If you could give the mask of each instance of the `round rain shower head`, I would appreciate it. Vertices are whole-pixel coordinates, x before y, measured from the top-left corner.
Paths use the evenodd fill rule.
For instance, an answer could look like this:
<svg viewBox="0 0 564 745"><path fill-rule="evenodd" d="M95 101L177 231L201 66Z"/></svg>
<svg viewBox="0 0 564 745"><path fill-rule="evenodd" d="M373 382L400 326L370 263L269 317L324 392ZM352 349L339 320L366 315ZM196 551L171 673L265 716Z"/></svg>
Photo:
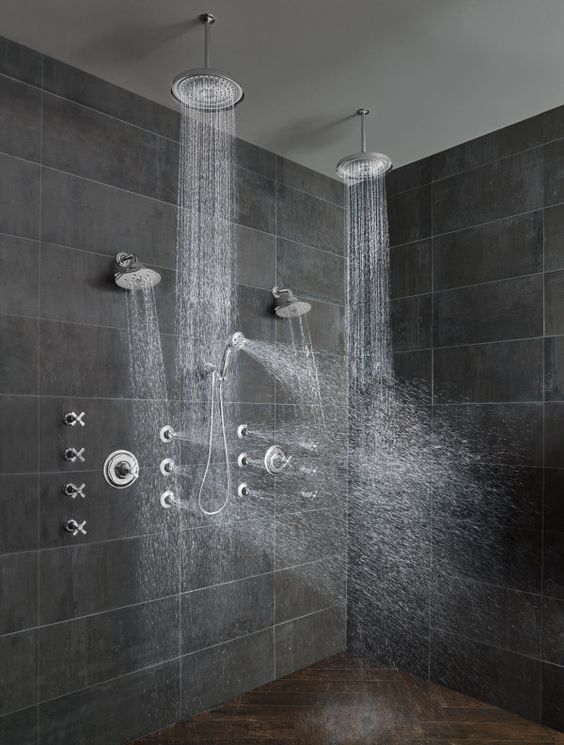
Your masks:
<svg viewBox="0 0 564 745"><path fill-rule="evenodd" d="M296 297L291 289L281 289L275 287L272 291L275 302L274 310L277 316L283 318L291 318L304 315L311 310L311 304Z"/></svg>
<svg viewBox="0 0 564 745"><path fill-rule="evenodd" d="M393 164L390 158L384 154L373 152L360 152L341 159L337 165L336 170L338 176L348 183L355 183L366 179L375 178L383 175L391 169Z"/></svg>
<svg viewBox="0 0 564 745"><path fill-rule="evenodd" d="M120 252L116 256L115 260L118 268L115 272L114 276L116 284L123 289L134 290L150 288L156 286L161 280L161 276L158 272L143 265L137 258L135 254L128 254L124 252Z"/></svg>
<svg viewBox="0 0 564 745"><path fill-rule="evenodd" d="M339 177L349 184L359 183L365 180L380 177L389 171L393 166L391 159L387 156L381 153L366 151L366 137L365 122L366 116L370 113L368 109L360 108L356 113L361 117L361 152L350 155L343 158L337 164L336 171Z"/></svg>
<svg viewBox="0 0 564 745"><path fill-rule="evenodd" d="M213 112L227 110L233 108L243 100L244 94L242 87L235 81L221 71L208 68L197 68L180 73L172 83L171 92L174 98L184 106L193 110L205 112Z"/></svg>
<svg viewBox="0 0 564 745"><path fill-rule="evenodd" d="M203 112L217 112L232 109L243 100L244 94L242 87L228 75L219 70L210 68L210 30L215 21L215 16L211 13L205 13L200 16L200 20L205 28L205 67L187 70L177 75L172 82L171 91L173 97L186 108Z"/></svg>

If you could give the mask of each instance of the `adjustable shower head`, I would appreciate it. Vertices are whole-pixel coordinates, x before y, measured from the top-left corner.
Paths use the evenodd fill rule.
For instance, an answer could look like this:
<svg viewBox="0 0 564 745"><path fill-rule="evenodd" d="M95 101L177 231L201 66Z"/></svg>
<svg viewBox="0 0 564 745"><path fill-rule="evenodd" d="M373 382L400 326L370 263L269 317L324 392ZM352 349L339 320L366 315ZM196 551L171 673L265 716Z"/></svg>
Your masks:
<svg viewBox="0 0 564 745"><path fill-rule="evenodd" d="M210 26L215 23L215 17L211 12L200 15L200 21L205 25L205 66L184 71L178 74L172 82L171 91L173 98L187 108L204 112L217 112L233 108L243 100L244 94L242 87L234 80L222 71L214 69L209 66L210 56Z"/></svg>
<svg viewBox="0 0 564 745"><path fill-rule="evenodd" d="M156 286L161 280L161 275L156 271L145 266L140 262L135 254L128 254L125 252L119 252L115 258L117 269L114 274L115 282L119 287L130 290L144 289Z"/></svg>
<svg viewBox="0 0 564 745"><path fill-rule="evenodd" d="M383 175L391 169L393 164L389 157L380 153L366 151L365 119L369 112L367 109L360 109L356 112L361 118L361 152L350 155L343 158L338 162L336 169L337 174L347 183L352 184L360 182L367 179L379 177Z"/></svg>
<svg viewBox="0 0 564 745"><path fill-rule="evenodd" d="M225 378L228 369L232 351L240 348L246 340L245 335L241 332L235 332L229 339L225 348L219 374L221 379Z"/></svg>
<svg viewBox="0 0 564 745"><path fill-rule="evenodd" d="M284 318L290 318L304 315L310 311L311 307L309 303L299 299L295 296L292 290L288 288L282 289L275 287L272 290L272 294L275 300L274 310L277 316Z"/></svg>

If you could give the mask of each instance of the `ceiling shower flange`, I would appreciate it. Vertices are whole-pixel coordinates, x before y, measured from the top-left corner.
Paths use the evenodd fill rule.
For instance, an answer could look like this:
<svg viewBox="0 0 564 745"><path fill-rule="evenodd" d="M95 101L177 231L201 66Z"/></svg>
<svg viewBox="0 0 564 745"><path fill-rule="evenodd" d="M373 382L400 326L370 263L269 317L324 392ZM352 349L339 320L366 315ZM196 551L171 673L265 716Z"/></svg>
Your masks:
<svg viewBox="0 0 564 745"><path fill-rule="evenodd" d="M202 13L199 17L199 19L201 23L210 25L215 23L216 19L214 14L210 12L205 12L207 13Z"/></svg>

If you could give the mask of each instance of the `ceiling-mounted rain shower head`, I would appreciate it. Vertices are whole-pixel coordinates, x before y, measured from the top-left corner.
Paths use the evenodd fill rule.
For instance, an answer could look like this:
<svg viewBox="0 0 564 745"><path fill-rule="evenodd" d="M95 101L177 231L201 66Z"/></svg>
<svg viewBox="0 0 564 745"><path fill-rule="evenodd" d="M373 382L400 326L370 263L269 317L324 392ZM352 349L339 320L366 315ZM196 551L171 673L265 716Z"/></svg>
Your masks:
<svg viewBox="0 0 564 745"><path fill-rule="evenodd" d="M130 290L144 289L156 286L161 280L161 275L155 270L148 268L141 263L135 254L129 254L125 252L119 252L115 258L117 268L114 274L115 282L119 287Z"/></svg>
<svg viewBox="0 0 564 745"><path fill-rule="evenodd" d="M211 12L200 15L200 20L205 26L205 66L184 71L178 74L172 82L171 91L173 97L181 104L190 109L205 112L216 112L231 109L237 105L243 100L244 94L242 87L228 75L221 71L210 67L210 28L215 22L215 17Z"/></svg>
<svg viewBox="0 0 564 745"><path fill-rule="evenodd" d="M336 170L337 174L347 183L356 183L368 179L377 177L383 175L390 170L393 166L391 159L387 156L383 154L375 152L366 152L366 145L365 120L370 110L364 109L360 109L356 112L361 118L361 152L350 155L341 159L337 165Z"/></svg>
<svg viewBox="0 0 564 745"><path fill-rule="evenodd" d="M284 318L290 318L304 315L311 310L311 304L296 297L292 290L288 288L282 289L275 287L272 290L272 294L275 300L274 310L277 316Z"/></svg>

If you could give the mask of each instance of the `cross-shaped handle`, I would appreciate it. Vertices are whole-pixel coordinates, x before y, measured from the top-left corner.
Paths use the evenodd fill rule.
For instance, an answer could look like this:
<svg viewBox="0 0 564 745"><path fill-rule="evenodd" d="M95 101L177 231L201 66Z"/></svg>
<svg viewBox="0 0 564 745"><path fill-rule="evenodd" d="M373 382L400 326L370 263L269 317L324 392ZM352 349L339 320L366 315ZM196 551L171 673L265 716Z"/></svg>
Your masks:
<svg viewBox="0 0 564 745"><path fill-rule="evenodd" d="M63 492L68 496L74 499L78 496L83 498L87 496L84 491L86 485L83 483L78 486L71 481L63 486Z"/></svg>
<svg viewBox="0 0 564 745"><path fill-rule="evenodd" d="M78 422L83 428L86 424L84 420L85 414L84 410L80 414L76 414L73 410L72 412L66 413L63 418L64 423L68 426L75 426Z"/></svg>
<svg viewBox="0 0 564 745"><path fill-rule="evenodd" d="M71 519L66 522L64 526L67 532L70 532L73 536L77 536L79 532L86 536L87 532L85 529L86 520L82 521L82 523L78 523L78 521L74 519Z"/></svg>
<svg viewBox="0 0 564 745"><path fill-rule="evenodd" d="M84 447L79 450L75 448L67 448L64 453L64 457L67 461L75 463L77 460L81 462L85 462L85 458L84 454L86 449Z"/></svg>

